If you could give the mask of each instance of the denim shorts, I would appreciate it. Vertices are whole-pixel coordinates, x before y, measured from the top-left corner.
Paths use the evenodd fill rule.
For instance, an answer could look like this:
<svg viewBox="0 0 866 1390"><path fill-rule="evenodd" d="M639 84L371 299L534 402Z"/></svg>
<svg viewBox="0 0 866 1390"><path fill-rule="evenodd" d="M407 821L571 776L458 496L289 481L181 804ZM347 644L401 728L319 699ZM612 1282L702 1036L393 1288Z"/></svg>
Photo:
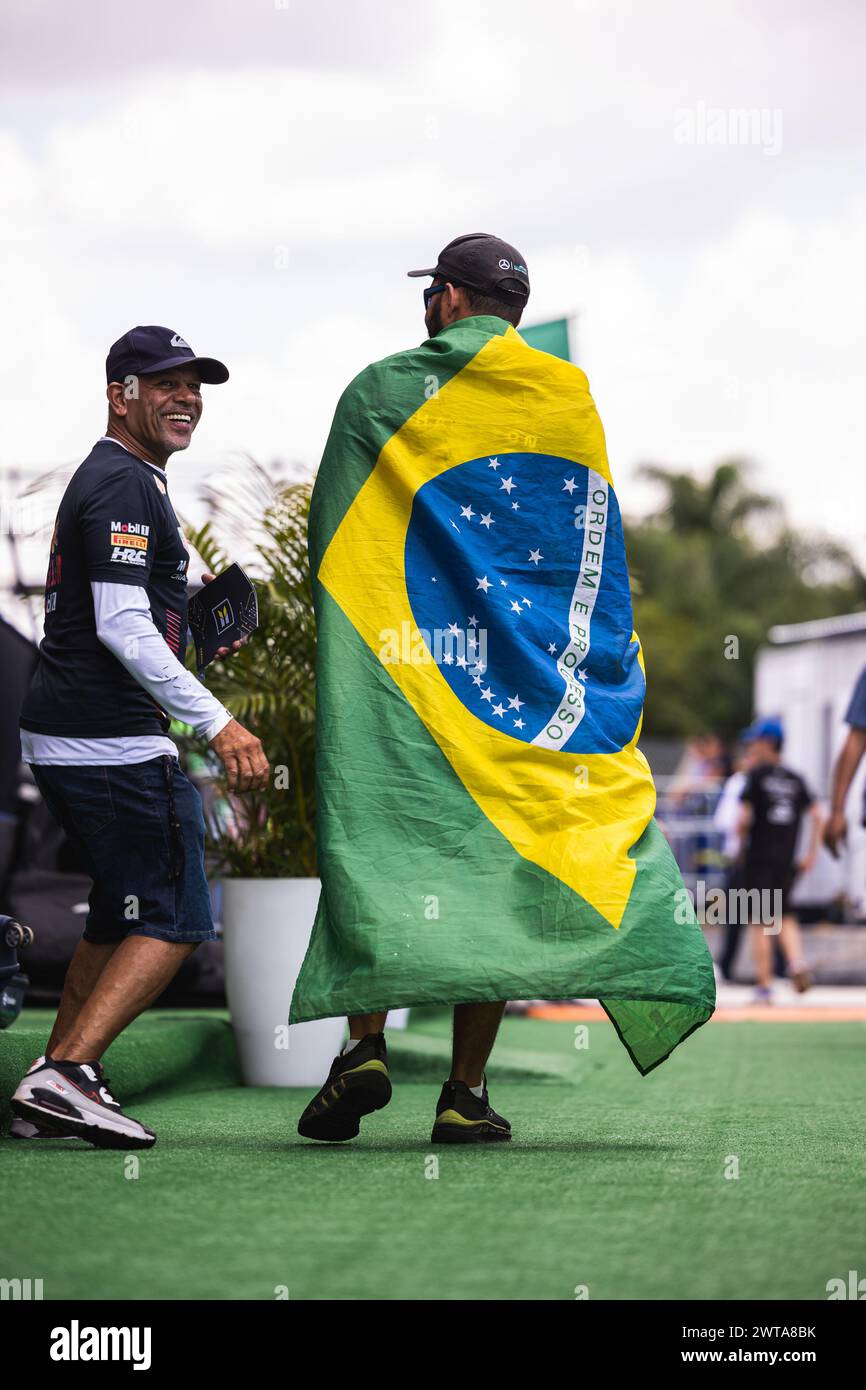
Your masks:
<svg viewBox="0 0 866 1390"><path fill-rule="evenodd" d="M132 934L181 943L195 943L216 938L204 865L204 821L200 796L175 759L168 755L139 763L119 765L30 765L46 806L82 854L85 866L93 881L83 939L96 943L117 942Z"/></svg>

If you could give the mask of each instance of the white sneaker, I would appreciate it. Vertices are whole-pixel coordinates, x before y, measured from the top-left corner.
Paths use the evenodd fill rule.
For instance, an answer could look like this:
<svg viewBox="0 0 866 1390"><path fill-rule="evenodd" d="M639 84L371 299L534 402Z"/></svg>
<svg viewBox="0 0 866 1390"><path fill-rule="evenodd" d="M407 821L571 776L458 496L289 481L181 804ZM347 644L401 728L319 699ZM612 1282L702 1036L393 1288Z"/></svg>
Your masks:
<svg viewBox="0 0 866 1390"><path fill-rule="evenodd" d="M12 1098L11 1105L16 1117L39 1128L51 1128L63 1135L81 1137L98 1147L124 1149L149 1148L157 1141L154 1132L123 1112L111 1093L100 1062L79 1063L49 1060L28 1070Z"/></svg>

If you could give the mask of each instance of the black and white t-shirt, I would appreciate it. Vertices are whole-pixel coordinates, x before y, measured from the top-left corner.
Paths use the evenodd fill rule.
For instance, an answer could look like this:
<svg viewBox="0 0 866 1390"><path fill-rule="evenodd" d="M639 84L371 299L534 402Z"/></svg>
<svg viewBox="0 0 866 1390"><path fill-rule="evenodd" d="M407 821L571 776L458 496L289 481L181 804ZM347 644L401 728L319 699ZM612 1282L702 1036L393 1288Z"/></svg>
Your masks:
<svg viewBox="0 0 866 1390"><path fill-rule="evenodd" d="M771 867L786 871L793 866L801 820L805 810L813 804L814 798L802 776L778 763L768 763L753 769L748 776L740 798L752 807L753 817L748 835L744 859L747 867Z"/></svg>
<svg viewBox="0 0 866 1390"><path fill-rule="evenodd" d="M183 663L187 637L187 571L189 556L167 491L164 473L134 455L117 442L106 437L98 442L71 479L61 502L52 539L45 595L45 633L37 666L21 714L22 730L65 738L104 739L140 735L164 735L169 725L169 715L134 675L136 652L132 649L114 654L97 635L93 585L123 585L144 593L154 626L177 662ZM218 711L222 708L201 686L197 688Z"/></svg>

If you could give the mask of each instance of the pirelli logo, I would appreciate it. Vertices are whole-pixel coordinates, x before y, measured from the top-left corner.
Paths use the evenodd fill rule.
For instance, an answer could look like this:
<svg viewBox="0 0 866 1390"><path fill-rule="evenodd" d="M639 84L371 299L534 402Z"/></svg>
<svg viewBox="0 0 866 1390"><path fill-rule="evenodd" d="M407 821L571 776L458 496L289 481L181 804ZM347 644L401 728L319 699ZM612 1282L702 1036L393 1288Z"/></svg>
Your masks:
<svg viewBox="0 0 866 1390"><path fill-rule="evenodd" d="M141 535L112 531L110 542L112 546L121 546L134 549L147 550L148 546L148 539L146 535Z"/></svg>

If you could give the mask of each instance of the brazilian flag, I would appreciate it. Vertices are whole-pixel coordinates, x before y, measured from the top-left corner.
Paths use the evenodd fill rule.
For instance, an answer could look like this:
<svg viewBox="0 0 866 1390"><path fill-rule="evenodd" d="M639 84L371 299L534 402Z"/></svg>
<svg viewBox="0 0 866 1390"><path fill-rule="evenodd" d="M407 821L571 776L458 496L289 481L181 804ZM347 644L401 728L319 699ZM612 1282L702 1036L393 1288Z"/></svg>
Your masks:
<svg viewBox="0 0 866 1390"><path fill-rule="evenodd" d="M716 1003L711 960L666 841L654 821L655 791L638 739L645 688L642 654L633 626L621 516L608 465L603 430L581 369L533 348L499 317L474 316L450 326L423 345L371 365L350 384L339 402L312 498L310 544L317 622L317 830L322 891L311 941L292 999L291 1022L415 1005L534 998L599 997L639 1071L646 1074L710 1016Z"/></svg>

